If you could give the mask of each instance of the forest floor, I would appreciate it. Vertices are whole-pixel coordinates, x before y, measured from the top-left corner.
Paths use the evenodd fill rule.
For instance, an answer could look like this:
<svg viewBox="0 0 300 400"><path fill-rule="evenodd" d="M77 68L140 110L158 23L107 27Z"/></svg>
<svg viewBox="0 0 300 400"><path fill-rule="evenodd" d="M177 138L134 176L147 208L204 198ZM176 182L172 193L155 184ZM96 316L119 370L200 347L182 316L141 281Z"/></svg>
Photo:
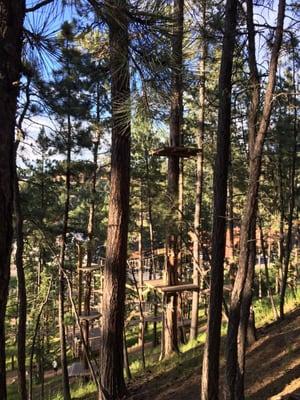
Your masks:
<svg viewBox="0 0 300 400"><path fill-rule="evenodd" d="M286 307L287 311L285 320L269 323L272 319L272 313L268 303L264 304L260 302L255 305L255 313L258 327L258 340L247 350L246 377L246 400L273 400L288 399L291 394L300 394L300 290L296 299L292 297L288 299ZM200 396L200 382L203 346L205 339L205 321L202 320L199 334L197 342L189 343L181 346L181 353L167 360L159 361L159 345L154 349L148 346L146 352L147 370L141 373L140 350L136 347L131 347L129 353L131 371L133 375L133 379L128 385L131 400L198 400ZM78 379L71 379L72 399L89 400L96 400L95 386L92 382L87 383ZM47 371L45 378L45 398L53 400L62 400L60 369L57 375L53 371ZM13 400L17 399L16 370L8 374L8 399ZM221 367L220 392L222 393L224 378L224 358L221 357ZM42 399L40 385L35 385L33 396L34 400ZM226 322L222 326L222 354L224 349ZM148 335L152 336L149 330Z"/></svg>
<svg viewBox="0 0 300 400"><path fill-rule="evenodd" d="M288 399L291 394L300 394L300 307L286 315L284 321L277 321L258 329L258 340L247 350L246 375L246 399L251 400L271 400ZM186 356L180 360L181 356L176 357L178 365L162 373L155 373L155 371L147 371L138 379L130 385L131 400L195 400L200 398L200 370L203 347L202 345L188 351L190 357ZM224 361L222 358L221 371L221 387L224 380Z"/></svg>

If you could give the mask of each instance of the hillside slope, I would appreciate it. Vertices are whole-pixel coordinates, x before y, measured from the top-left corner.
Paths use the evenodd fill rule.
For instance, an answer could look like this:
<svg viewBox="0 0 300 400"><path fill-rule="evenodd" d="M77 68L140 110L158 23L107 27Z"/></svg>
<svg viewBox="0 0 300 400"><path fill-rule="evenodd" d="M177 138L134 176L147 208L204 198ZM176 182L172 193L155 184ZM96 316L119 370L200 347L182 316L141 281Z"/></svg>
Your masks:
<svg viewBox="0 0 300 400"><path fill-rule="evenodd" d="M300 398L294 396L300 394L300 308L298 308L287 315L285 321L277 321L259 330L259 339L247 350L247 368L246 391L247 400L272 400ZM150 373L144 375L143 380L133 383L131 388L132 400L195 400L200 398L199 390L200 382L201 355L202 349L198 347L197 352L193 351L188 364L194 366L189 377L185 373L186 360L177 367L170 370L163 374L154 376ZM223 375L221 379L222 385Z"/></svg>

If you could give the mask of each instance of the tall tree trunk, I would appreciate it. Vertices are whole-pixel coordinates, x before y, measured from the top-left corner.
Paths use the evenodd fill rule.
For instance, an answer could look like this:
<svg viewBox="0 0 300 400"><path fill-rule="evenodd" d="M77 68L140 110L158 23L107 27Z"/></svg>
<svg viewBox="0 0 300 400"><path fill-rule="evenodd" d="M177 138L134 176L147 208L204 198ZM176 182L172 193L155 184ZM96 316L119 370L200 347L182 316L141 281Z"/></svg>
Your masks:
<svg viewBox="0 0 300 400"><path fill-rule="evenodd" d="M181 141L182 125L182 52L183 30L183 20L184 0L174 0L174 25L172 37L172 70L170 124L170 146L179 146ZM170 156L168 160L168 195L171 202L172 218L172 227L168 224L167 231L167 285L176 285L178 280L178 261L179 223L180 217L178 213L179 199L179 180L180 172L178 156ZM163 356L168 357L174 352L178 352L177 323L178 297L177 293L170 294L166 292L165 299L164 336Z"/></svg>
<svg viewBox="0 0 300 400"><path fill-rule="evenodd" d="M94 234L95 216L96 189L97 175L97 169L98 151L100 139L100 131L98 131L94 142L93 151L93 171L91 189L91 199L89 211L89 215L87 231L88 236L87 249L87 260L86 267L90 268L92 264ZM86 315L90 315L90 308L91 296L92 286L91 288L92 280L92 273L87 271L84 305L84 311ZM85 341L89 351L89 321L85 320L84 323L84 327ZM99 104L98 95L97 97L97 121L99 124L100 117ZM86 355L84 359L85 368L88 369L88 355Z"/></svg>
<svg viewBox="0 0 300 400"><path fill-rule="evenodd" d="M29 363L30 361L29 370L29 400L34 400L33 397L33 361L35 350L37 337L39 332L40 322L44 308L48 302L51 291L52 283L52 279L51 277L49 284L46 295L43 302L40 307L38 312L33 335L31 349L30 354L30 358Z"/></svg>
<svg viewBox="0 0 300 400"><path fill-rule="evenodd" d="M240 250L239 265L232 293L228 327L226 356L227 360L226 373L230 400L239 399L236 395L236 380L238 369L237 341L240 322L241 305L243 297L243 293L247 279L252 274L248 274L249 260L249 244L251 241L251 227L256 218L257 203L263 146L269 124L272 107L273 94L275 86L277 66L280 48L282 42L283 26L285 10L285 0L280 0L278 7L277 25L270 59L268 81L266 89L262 114L258 130L256 135L255 126L256 116L255 109L254 96L253 95L249 117L249 153L250 157L249 176L249 180L241 227L240 242ZM252 0L249 0L247 4L248 14L247 18L249 34L249 61L250 67L254 62L256 67L255 52L255 47L251 49L250 44L255 45L253 42L254 35L250 33L253 26L253 9ZM250 57L255 57L251 62ZM251 76L254 77L252 69Z"/></svg>
<svg viewBox="0 0 300 400"><path fill-rule="evenodd" d="M132 377L129 364L128 349L127 350L126 335L124 330L123 346L124 356L124 367L126 372L126 376L129 381L130 379L131 381Z"/></svg>
<svg viewBox="0 0 300 400"><path fill-rule="evenodd" d="M231 80L232 76L233 54L235 42L237 4L237 0L227 0L226 4L225 19L225 25L220 72L219 77L219 105L217 139L217 151L214 169L214 210L212 240L212 253L210 287L209 306L207 328L207 335L204 352L202 370L202 380L201 395L203 400L213 400L219 398L219 359L221 326L223 293L224 271L225 240L226 220L227 184L230 146L231 102Z"/></svg>
<svg viewBox="0 0 300 400"><path fill-rule="evenodd" d="M139 259L138 262L138 279L137 292L138 298L141 317L141 321L139 327L139 334L138 341L139 345L142 345L142 349L143 355L145 350L143 349L144 345L145 327L145 323L143 320L143 296L144 276L143 253L143 211L142 188L142 180L140 180L140 212L139 219L140 219L139 223L138 244ZM143 363L143 368L145 368L144 355L142 357ZM134 275L134 268L133 273Z"/></svg>
<svg viewBox="0 0 300 400"><path fill-rule="evenodd" d="M155 279L156 277L155 259L154 256L154 234L153 225L152 206L152 202L150 186L149 162L149 154L147 150L145 150L146 175L147 179L147 190L148 212L149 234L150 241L151 259L151 264L149 274L149 279Z"/></svg>
<svg viewBox="0 0 300 400"><path fill-rule="evenodd" d="M21 57L23 24L25 8L25 0L17 0L13 2L9 0L0 0L0 36L1 40L0 75L0 172L0 279L0 390L0 400L6 400L7 396L6 382L5 321L6 309L10 276L10 258L11 252L12 230L13 196L14 178L14 145L15 119L17 98L19 91L19 83L21 67Z"/></svg>
<svg viewBox="0 0 300 400"><path fill-rule="evenodd" d="M65 301L65 280L64 275L65 261L66 241L68 226L70 199L70 190L71 146L71 119L69 113L68 117L67 136L67 148L66 171L66 184L65 188L66 192L66 196L64 208L63 225L59 267L59 290L58 296L59 326L60 346L60 350L62 374L62 383L64 400L71 400L67 361L67 350L65 328L64 317L65 309L64 305Z"/></svg>
<svg viewBox="0 0 300 400"><path fill-rule="evenodd" d="M284 252L284 233L285 211L284 196L283 179L282 162L283 164L282 153L282 149L281 140L279 140L278 159L278 183L280 210L279 230L278 253L278 281L278 294L280 294L280 290L282 286L283 276Z"/></svg>
<svg viewBox="0 0 300 400"><path fill-rule="evenodd" d="M280 294L280 301L279 308L280 318L283 319L284 317L284 307L289 267L291 253L292 251L292 232L294 215L295 207L296 185L296 172L297 150L297 136L298 132L297 113L296 90L295 79L295 60L293 63L293 85L294 93L293 97L294 117L293 136L292 155L292 161L290 177L290 198L289 205L288 224L288 228L285 246L284 259L283 271L281 287Z"/></svg>
<svg viewBox="0 0 300 400"><path fill-rule="evenodd" d="M247 333L253 326L249 324L251 301L252 303L252 290L256 260L256 228L257 198L253 205L254 208L252 216L250 217L248 229L249 229L247 247L247 258L247 273L242 294L240 313L240 319L238 328L237 349L237 370L235 388L235 398L240 400L244 399L245 356L246 350ZM257 116L258 116L260 93L260 85L255 52L255 33L253 21L253 7L252 0L248 0L247 5L247 18L248 40L248 60L250 72L251 94L251 99L248 114L248 134L249 156L249 165L251 170L252 160L254 156L254 148L256 137ZM255 338L255 331L252 336Z"/></svg>
<svg viewBox="0 0 300 400"><path fill-rule="evenodd" d="M130 161L130 138L131 134L130 115L130 83L128 53L129 48L127 3L123 0L116 0L111 2L106 1L105 6L109 28L111 85L112 117L111 175L106 256L106 263L104 269L104 275L102 309L102 335L100 355L100 387L99 400L122 399L126 392L124 377L123 333L124 327L126 270L129 205Z"/></svg>
<svg viewBox="0 0 300 400"><path fill-rule="evenodd" d="M78 314L81 315L82 313L82 275L83 255L83 249L81 243L78 243L77 246L77 263L78 283Z"/></svg>
<svg viewBox="0 0 300 400"><path fill-rule="evenodd" d="M202 208L203 186L204 141L205 121L205 101L206 79L206 72L207 40L205 36L201 38L200 58L200 64L199 73L200 77L199 92L199 112L197 146L199 150L197 157L196 184L196 193L194 219L194 230L193 253L193 283L199 286L200 270L202 274L203 267L202 262L203 258L202 245L202 226L201 222L202 218ZM199 297L199 291L194 291L192 296L191 324L189 340L195 340L198 333L198 319ZM202 28L203 32L206 32L206 0L202 1Z"/></svg>
<svg viewBox="0 0 300 400"><path fill-rule="evenodd" d="M259 219L259 224L260 236L261 246L264 264L265 272L265 277L267 293L268 298L269 298L273 313L274 319L277 320L278 318L278 314L277 309L275 304L271 286L269 274L269 266L271 253L269 250L269 260L267 260L266 248L264 238L262 224L261 219Z"/></svg>
<svg viewBox="0 0 300 400"><path fill-rule="evenodd" d="M232 159L231 148L230 149L230 166L228 182L228 218L229 240L231 252L229 264L229 275L231 286L233 287L235 275L235 263L234 230L234 217L233 206L234 208L233 199L233 171L231 159Z"/></svg>
<svg viewBox="0 0 300 400"><path fill-rule="evenodd" d="M255 328L251 325L252 321L249 321L250 317L250 308L252 301L252 291L256 258L256 219L253 217L251 227L250 226L251 232L249 247L248 269L243 294L241 307L241 311L238 335L238 367L237 372L235 393L236 399L243 400L244 398L244 388L245 366L245 358L247 341L249 330ZM256 334L252 332L251 336L251 340L255 340Z"/></svg>
<svg viewBox="0 0 300 400"><path fill-rule="evenodd" d="M16 161L17 155L18 141L15 144L15 160L14 183L14 210L16 221L16 228L15 226L17 240L16 261L18 284L18 301L19 305L18 310L18 322L17 343L18 365L18 381L20 397L23 400L27 400L26 375L26 368L25 364L26 360L26 333L27 305L26 286L23 259L24 244L23 229L23 218L20 200L19 186L18 179Z"/></svg>

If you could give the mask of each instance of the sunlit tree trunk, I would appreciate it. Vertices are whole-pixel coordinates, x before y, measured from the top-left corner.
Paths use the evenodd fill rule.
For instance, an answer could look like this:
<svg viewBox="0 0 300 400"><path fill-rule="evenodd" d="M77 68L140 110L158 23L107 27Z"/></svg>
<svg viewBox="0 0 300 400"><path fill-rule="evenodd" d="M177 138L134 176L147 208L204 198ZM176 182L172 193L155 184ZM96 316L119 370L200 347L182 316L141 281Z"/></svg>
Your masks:
<svg viewBox="0 0 300 400"><path fill-rule="evenodd" d="M237 4L237 0L227 0L226 4L224 33L219 81L219 105L217 139L217 151L214 169L214 210L212 240L212 253L210 287L209 306L207 328L207 335L204 352L202 370L202 379L201 396L202 400L213 400L219 398L219 364L220 342L222 310L224 273L225 238L226 222L227 184L231 134L230 130L231 120L231 98L232 76L233 54L235 43Z"/></svg>
<svg viewBox="0 0 300 400"><path fill-rule="evenodd" d="M91 189L90 193L91 199L89 209L89 214L87 230L88 237L87 248L87 260L86 267L89 268L91 267L94 248L94 235L95 215L96 195L96 191L98 160L98 151L100 140L100 129L98 126L98 130L95 135L93 143L93 167ZM90 315L90 307L92 288L92 272L87 272L85 292L84 305L84 309L85 315ZM84 332L86 345L89 351L89 321L85 320L84 323ZM100 116L100 111L99 99L97 98L97 121L99 124ZM85 368L88 369L88 354L85 357Z"/></svg>
<svg viewBox="0 0 300 400"><path fill-rule="evenodd" d="M206 75L205 70L206 66L207 46L206 39L204 36L201 40L200 57L200 64L199 73L200 77L199 92L199 112L197 144L199 151L197 158L196 183L196 193L194 219L194 230L193 253L193 283L199 286L200 284L200 270L203 274L203 270L202 233L202 225L201 227L202 211L203 183L204 142L205 120L205 103ZM199 297L199 292L194 290L192 300L191 321L190 336L190 340L195 340L198 333L198 319ZM205 32L206 26L206 0L203 0L201 5L202 9L202 26L203 32Z"/></svg>
<svg viewBox="0 0 300 400"><path fill-rule="evenodd" d="M125 294L129 205L130 163L130 138L131 134L130 115L130 84L128 54L129 46L127 3L123 0L117 0L105 3L105 11L109 28L111 87L112 117L111 173L106 258L104 272L102 310L102 336L100 354L100 387L99 400L122 399L126 393L126 389L123 370L124 364L123 341L125 305Z"/></svg>
<svg viewBox="0 0 300 400"><path fill-rule="evenodd" d="M71 400L67 361L67 348L64 318L65 310L65 282L64 275L65 263L66 241L69 217L70 197L70 190L71 146L71 118L68 114L67 131L67 151L66 168L65 199L63 221L63 228L61 238L61 247L59 261L59 274L58 297L59 328L60 346L60 351L62 374L62 381L64 400Z"/></svg>
<svg viewBox="0 0 300 400"><path fill-rule="evenodd" d="M284 16L285 12L285 0L280 0L278 6L278 11L277 24L269 67L268 81L265 93L263 109L257 133L255 131L255 104L253 101L258 98L253 96L251 105L249 117L253 118L249 122L249 154L250 158L249 167L249 181L246 199L241 226L239 265L231 297L231 303L228 328L226 355L227 360L226 371L227 381L230 400L238 400L243 399L244 394L239 392L240 384L237 387L238 361L238 335L241 318L241 305L243 301L243 294L251 273L248 274L251 237L251 227L256 218L257 203L263 146L266 134L268 129L272 107L279 53L282 41ZM248 14L248 32L253 28L253 11L249 15L249 10L253 10L252 0L249 0L247 4ZM255 50L254 46L249 53L249 57L255 57L249 64L251 68L252 62L256 67ZM248 36L249 42L253 45L254 33ZM251 69L251 75L253 76L253 72Z"/></svg>
<svg viewBox="0 0 300 400"><path fill-rule="evenodd" d="M172 36L172 73L171 96L170 127L170 146L180 146L182 127L182 51L183 29L183 18L184 0L174 0L174 26ZM179 200L179 187L180 165L178 156L170 156L168 162L168 195L171 203L172 217L171 215L172 223L167 226L167 285L176 285L178 281L178 266L179 220L178 212ZM168 357L174 352L178 352L177 322L178 302L178 294L174 293L170 294L166 293L165 298L164 337L163 356Z"/></svg>
<svg viewBox="0 0 300 400"><path fill-rule="evenodd" d="M267 258L267 254L263 231L261 220L259 220L260 237L262 253L263 257L265 272L265 276L267 292L268 298L270 299L270 303L272 308L273 314L275 321L278 317L278 314L273 295L271 285L269 274L269 266L271 254L270 248L268 251L268 261ZM269 243L269 249L270 247L270 241Z"/></svg>

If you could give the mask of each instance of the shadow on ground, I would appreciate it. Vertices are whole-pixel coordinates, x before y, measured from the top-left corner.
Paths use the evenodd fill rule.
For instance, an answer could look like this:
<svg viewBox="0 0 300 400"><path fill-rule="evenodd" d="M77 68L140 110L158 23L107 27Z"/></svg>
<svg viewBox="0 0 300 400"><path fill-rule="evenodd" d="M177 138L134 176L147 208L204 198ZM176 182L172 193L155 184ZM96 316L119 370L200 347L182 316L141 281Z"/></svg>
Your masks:
<svg viewBox="0 0 300 400"><path fill-rule="evenodd" d="M247 364L246 396L247 400L267 400L292 399L300 393L300 307L292 312L282 321L277 321L259 330L259 339L249 349L247 355ZM141 380L131 385L131 400L198 400L200 396L200 377L202 346L185 354L184 359L178 358L179 365L153 378L152 371L145 374ZM224 375L224 368L221 367L221 375Z"/></svg>

